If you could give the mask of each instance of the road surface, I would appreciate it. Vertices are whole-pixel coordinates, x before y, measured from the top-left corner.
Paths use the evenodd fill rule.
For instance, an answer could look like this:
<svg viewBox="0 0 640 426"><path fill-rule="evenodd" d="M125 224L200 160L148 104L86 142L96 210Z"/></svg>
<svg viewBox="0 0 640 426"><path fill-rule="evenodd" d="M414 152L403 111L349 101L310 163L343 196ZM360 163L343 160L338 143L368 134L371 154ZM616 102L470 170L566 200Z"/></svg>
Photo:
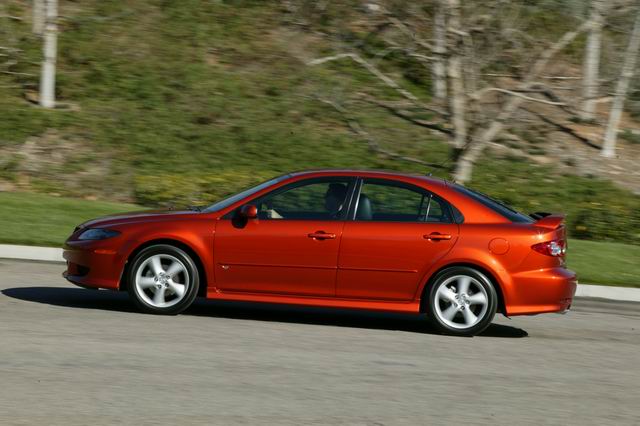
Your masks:
<svg viewBox="0 0 640 426"><path fill-rule="evenodd" d="M0 425L205 424L264 424L285 425L320 424L377 425L495 424L640 425L640 304L578 300L569 314L506 318L500 316L484 335L469 339L434 335L419 317L285 306L199 301L186 313L175 318L137 314L124 293L78 289L61 279L62 265L0 260Z"/></svg>

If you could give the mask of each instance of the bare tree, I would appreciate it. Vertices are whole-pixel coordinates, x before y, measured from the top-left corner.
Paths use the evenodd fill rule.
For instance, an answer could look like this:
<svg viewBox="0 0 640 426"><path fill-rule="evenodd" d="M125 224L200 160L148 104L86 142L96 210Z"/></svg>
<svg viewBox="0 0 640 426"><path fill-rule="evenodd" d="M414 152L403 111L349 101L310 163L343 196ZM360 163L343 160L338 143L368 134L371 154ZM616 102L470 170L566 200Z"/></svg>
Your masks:
<svg viewBox="0 0 640 426"><path fill-rule="evenodd" d="M601 40L602 28L604 21L604 9L607 3L603 0L593 0L591 5L590 18L591 26L589 30L585 50L585 58L583 64L583 70L582 95L583 99L581 117L584 120L591 120L595 119L596 99L598 92L598 85L600 61L601 49Z"/></svg>
<svg viewBox="0 0 640 426"><path fill-rule="evenodd" d="M32 32L38 35L42 35L44 29L45 21L45 0L33 0L32 7Z"/></svg>
<svg viewBox="0 0 640 426"><path fill-rule="evenodd" d="M368 94L360 97L413 124L444 135L452 148L451 159L454 163L452 174L456 181L464 183L471 179L473 168L487 146L505 147L493 141L506 127L513 125L514 116L524 102L534 102L556 107L574 116L574 108L554 93L552 88L541 81L548 77L541 74L550 66L552 58L580 35L592 28L591 20L584 21L552 43L534 39L513 26L519 19L509 10L505 11L491 3L485 13L481 12L488 7L483 3L471 3L463 5L469 9L469 22L462 23L462 5L460 0L438 0L434 3L445 11L446 21L446 60L448 99L448 112L439 111L436 105L426 105L417 96L364 56L356 53L343 53L309 61L308 65L317 65L331 61L349 58L360 64L380 81L396 90L405 100L401 102L390 102L376 99ZM432 61L437 50L432 44L422 42L416 43L416 35L407 29L419 26L410 14L401 21L389 11L389 26L399 30L381 39L390 44L392 48L411 57L433 55L428 59ZM501 75L484 74L483 69L491 69L491 58L502 66L507 63L520 73ZM520 53L526 49L539 51L537 59L531 60L529 55L514 55L502 53L508 48ZM432 118L428 120L420 119L419 109L426 110ZM501 95L495 100L482 100L489 93ZM335 108L344 115L347 108ZM544 117L550 113L546 110L540 114ZM377 20L375 28L381 28ZM349 118L353 123L353 115Z"/></svg>
<svg viewBox="0 0 640 426"><path fill-rule="evenodd" d="M44 34L43 58L40 85L40 96L39 101L41 106L45 108L55 108L55 79L56 67L57 45L57 0L45 0L45 14L46 18Z"/></svg>
<svg viewBox="0 0 640 426"><path fill-rule="evenodd" d="M620 77L617 84L603 143L601 155L610 158L615 156L615 149L618 129L630 81L634 74L636 61L640 47L640 9L638 9L633 29L625 55L625 59Z"/></svg>
<svg viewBox="0 0 640 426"><path fill-rule="evenodd" d="M433 92L436 99L442 100L446 99L447 92L445 58L446 52L446 25L445 8L441 1L437 6L434 15L433 31L434 47L434 52L435 56L432 67L433 73Z"/></svg>
<svg viewBox="0 0 640 426"><path fill-rule="evenodd" d="M521 96L511 96L494 119L488 126L480 130L472 136L465 150L457 161L454 173L454 178L459 182L464 183L471 179L471 175L473 166L488 143L492 142L497 135L503 130L505 125L515 112L526 99ZM528 89L546 67L551 59L591 25L590 21L587 21L575 30L567 32L555 43L551 47L544 51L538 60L534 63L529 72L517 88L519 90L524 90Z"/></svg>

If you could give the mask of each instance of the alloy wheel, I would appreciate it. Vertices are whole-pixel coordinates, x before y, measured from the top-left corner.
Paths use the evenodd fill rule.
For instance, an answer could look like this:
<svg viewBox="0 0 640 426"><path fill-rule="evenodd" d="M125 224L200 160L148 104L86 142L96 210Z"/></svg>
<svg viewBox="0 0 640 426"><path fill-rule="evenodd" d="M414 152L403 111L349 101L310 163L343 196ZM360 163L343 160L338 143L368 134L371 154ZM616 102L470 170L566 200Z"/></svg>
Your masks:
<svg viewBox="0 0 640 426"><path fill-rule="evenodd" d="M434 309L435 313L443 323L452 328L462 330L470 328L474 326L484 319L487 313L489 305L489 298L486 289L476 278L466 275L454 275L443 281L437 288Z"/></svg>
<svg viewBox="0 0 640 426"><path fill-rule="evenodd" d="M190 278L188 270L184 263L174 256L167 254L155 254L143 261L137 269L135 277L135 283L136 291L142 300L146 303L156 308L167 308L175 305L182 301L187 293Z"/></svg>

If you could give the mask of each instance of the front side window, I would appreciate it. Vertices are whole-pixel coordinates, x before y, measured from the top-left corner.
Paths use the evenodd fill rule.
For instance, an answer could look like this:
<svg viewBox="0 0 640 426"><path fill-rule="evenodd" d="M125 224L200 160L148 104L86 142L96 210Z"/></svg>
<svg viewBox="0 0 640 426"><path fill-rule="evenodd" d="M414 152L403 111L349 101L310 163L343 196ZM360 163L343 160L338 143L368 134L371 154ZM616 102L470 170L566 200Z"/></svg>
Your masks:
<svg viewBox="0 0 640 426"><path fill-rule="evenodd" d="M254 202L258 210L258 218L262 219L285 220L340 220L345 217L347 206L347 197L350 187L350 179L328 179L324 180L315 180L311 182L299 184L291 188L286 188L264 196Z"/></svg>
<svg viewBox="0 0 640 426"><path fill-rule="evenodd" d="M415 222L428 222L453 223L447 202L420 188L390 182L366 181L365 179L361 189L356 212L356 220L363 221Z"/></svg>

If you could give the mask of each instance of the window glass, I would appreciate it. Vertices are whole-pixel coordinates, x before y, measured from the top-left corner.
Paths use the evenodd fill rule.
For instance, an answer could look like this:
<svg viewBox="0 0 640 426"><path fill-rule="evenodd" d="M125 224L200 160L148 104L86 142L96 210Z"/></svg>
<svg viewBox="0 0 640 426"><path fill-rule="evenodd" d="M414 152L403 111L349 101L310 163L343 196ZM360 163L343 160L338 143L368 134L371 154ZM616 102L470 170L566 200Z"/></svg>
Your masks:
<svg viewBox="0 0 640 426"><path fill-rule="evenodd" d="M528 216L519 212L510 206L502 202L492 198L487 195L455 183L452 187L459 192L475 200L513 222L518 223L532 223L536 221Z"/></svg>
<svg viewBox="0 0 640 426"><path fill-rule="evenodd" d="M426 191L417 187L410 187L389 182L365 181L361 190L356 213L356 220L412 222L433 222L452 223L447 203Z"/></svg>
<svg viewBox="0 0 640 426"><path fill-rule="evenodd" d="M218 211L230 206L235 203L256 193L289 177L291 175L284 175L272 179L245 190L239 193L232 195L217 202L204 209L204 212L213 212Z"/></svg>
<svg viewBox="0 0 640 426"><path fill-rule="evenodd" d="M269 219L280 220L284 219L299 220L338 220L344 217L346 207L346 200L350 181L346 179L332 179L330 180L317 180L264 196L255 202L258 209L258 218L263 219Z"/></svg>
<svg viewBox="0 0 640 426"><path fill-rule="evenodd" d="M424 216L427 222L452 223L449 207L444 201L432 195L429 200L428 209Z"/></svg>

